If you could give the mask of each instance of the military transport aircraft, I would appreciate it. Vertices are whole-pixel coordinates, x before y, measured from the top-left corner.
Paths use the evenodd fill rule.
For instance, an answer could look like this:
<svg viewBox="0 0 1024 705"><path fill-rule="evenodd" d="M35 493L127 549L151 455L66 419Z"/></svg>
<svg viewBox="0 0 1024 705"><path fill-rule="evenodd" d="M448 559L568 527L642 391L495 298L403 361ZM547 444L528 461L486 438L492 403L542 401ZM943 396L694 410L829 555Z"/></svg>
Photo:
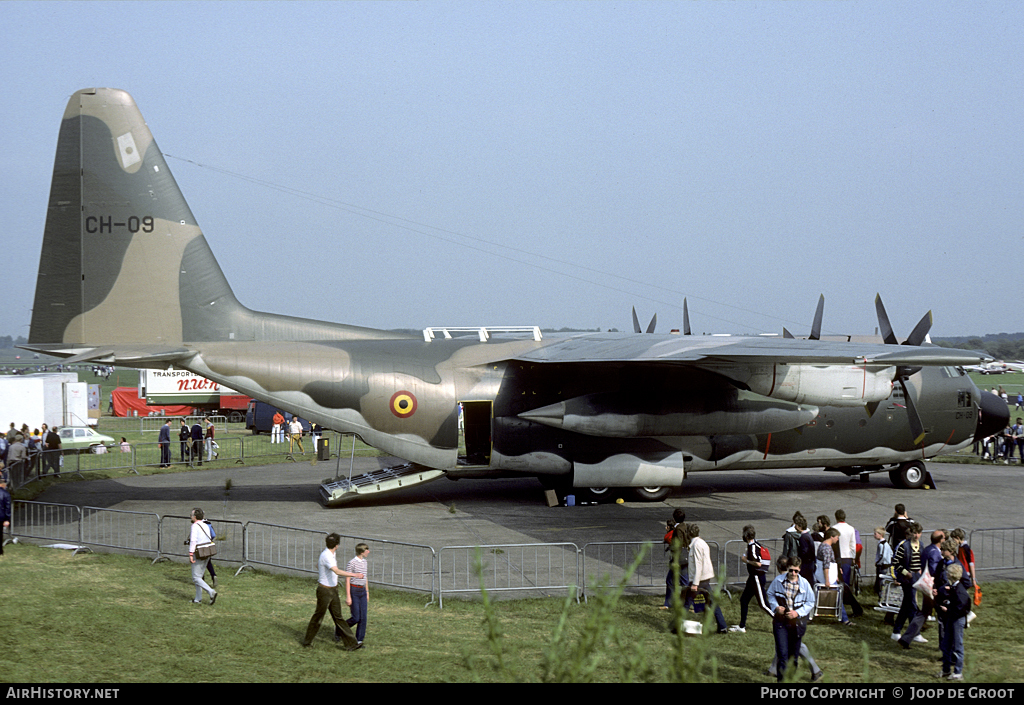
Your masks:
<svg viewBox="0 0 1024 705"><path fill-rule="evenodd" d="M630 487L644 499L660 499L695 471L817 466L857 476L887 470L896 484L915 488L925 480L924 458L960 448L1005 426L1007 406L969 381L961 366L992 361L982 353L923 345L931 317L927 315L904 344L898 345L879 298L875 300L885 342L872 344L778 337L732 337L594 332L550 339L537 328L426 328L421 337L253 311L238 303L131 95L118 89L79 90L69 101L60 130L27 349L77 361L188 370L334 430L349 433L409 464L406 476L370 482L376 488L404 486L439 477L535 476L550 486L589 488ZM368 490L354 484L320 492L328 505ZM464 424L464 451L460 443L460 407Z"/></svg>

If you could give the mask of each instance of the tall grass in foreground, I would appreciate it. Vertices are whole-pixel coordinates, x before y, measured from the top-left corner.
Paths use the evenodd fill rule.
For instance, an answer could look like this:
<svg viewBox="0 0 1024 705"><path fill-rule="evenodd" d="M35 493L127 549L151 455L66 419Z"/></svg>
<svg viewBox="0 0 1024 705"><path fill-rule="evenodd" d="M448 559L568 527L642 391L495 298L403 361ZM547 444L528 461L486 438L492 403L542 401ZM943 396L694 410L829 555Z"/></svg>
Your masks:
<svg viewBox="0 0 1024 705"><path fill-rule="evenodd" d="M702 637L670 634L670 622L686 614L658 610L662 595L628 595L620 583L595 592L587 605L570 598L495 600L491 594L473 601L448 600L440 611L426 595L384 590L372 585L366 648L347 654L332 641L333 626L326 619L318 638L308 650L299 644L315 605L315 579L247 572L235 577L227 564L218 566L218 604L190 605L193 594L188 565L126 556L68 552L18 543L6 546L0 565L5 607L1 643L7 647L0 680L17 683L265 682L439 682L672 681L773 683L764 673L774 652L769 620L752 614L746 634L715 635L711 620ZM868 612L853 629L814 621L806 638L828 682L932 682L939 668L935 628L924 633L931 642L905 652L892 642L879 614ZM1024 583L987 582L984 604L966 638L968 682L1024 680L1021 603ZM738 622L738 604L725 598L721 603L728 622ZM802 665L795 678L806 683L810 672Z"/></svg>

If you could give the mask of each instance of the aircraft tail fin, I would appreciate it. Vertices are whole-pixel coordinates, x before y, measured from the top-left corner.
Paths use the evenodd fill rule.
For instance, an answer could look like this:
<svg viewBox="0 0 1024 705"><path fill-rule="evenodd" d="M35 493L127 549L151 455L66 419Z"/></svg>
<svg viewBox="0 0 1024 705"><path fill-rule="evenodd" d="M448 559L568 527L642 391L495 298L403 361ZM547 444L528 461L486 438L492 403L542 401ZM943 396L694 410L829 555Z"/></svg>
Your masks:
<svg viewBox="0 0 1024 705"><path fill-rule="evenodd" d="M96 87L74 93L65 111L59 135L39 269L28 347L58 351L101 346L146 345L175 350L184 342L266 340L316 340L367 337L401 337L382 331L255 312L239 304L135 103L126 91Z"/></svg>

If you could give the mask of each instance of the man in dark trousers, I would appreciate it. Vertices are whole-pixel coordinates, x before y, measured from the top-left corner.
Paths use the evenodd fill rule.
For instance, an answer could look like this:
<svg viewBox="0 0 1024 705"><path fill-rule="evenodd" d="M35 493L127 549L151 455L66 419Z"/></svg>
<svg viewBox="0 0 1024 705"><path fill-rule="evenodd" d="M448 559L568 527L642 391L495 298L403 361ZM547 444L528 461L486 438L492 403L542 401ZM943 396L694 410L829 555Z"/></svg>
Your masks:
<svg viewBox="0 0 1024 705"><path fill-rule="evenodd" d="M759 596L757 592L764 593L766 582L766 572L771 560L763 560L761 546L756 540L756 531L752 525L745 525L742 531L742 538L747 544L746 550L740 560L747 567L748 577L740 600L741 610L740 624L730 627L729 632L745 633L745 629L750 601Z"/></svg>
<svg viewBox="0 0 1024 705"><path fill-rule="evenodd" d="M922 568L920 537L922 529L919 523L913 522L906 529L906 538L895 549L893 560L894 576L903 589L903 598L900 609L895 619L891 639L900 640L903 626L917 615L916 595L913 585L921 576ZM922 642L927 641L918 634L917 638Z"/></svg>
<svg viewBox="0 0 1024 705"><path fill-rule="evenodd" d="M0 555L3 555L4 529L10 526L11 512L11 497L7 490L7 480L0 474Z"/></svg>
<svg viewBox="0 0 1024 705"><path fill-rule="evenodd" d="M938 677L959 680L963 678L964 653L963 636L967 621L967 616L971 609L971 600L963 579L963 567L958 563L954 563L946 569L945 582L939 589L936 599L936 609L938 616L944 627L941 637L941 650L943 655L942 670Z"/></svg>
<svg viewBox="0 0 1024 705"><path fill-rule="evenodd" d="M794 520L794 525L800 533L798 542L797 555L801 560L801 576L813 586L816 567L816 554L814 542L812 535L807 526L806 518L801 515Z"/></svg>
<svg viewBox="0 0 1024 705"><path fill-rule="evenodd" d="M180 452L180 459L182 463L186 462L190 457L189 449L190 447L191 433L189 427L185 419L183 417L180 422L179 434Z"/></svg>
<svg viewBox="0 0 1024 705"><path fill-rule="evenodd" d="M192 458L194 463L200 466L202 465L202 456L204 437L203 429L198 420L191 428L191 437L192 443L191 448Z"/></svg>
<svg viewBox="0 0 1024 705"><path fill-rule="evenodd" d="M934 605L933 594L923 593L922 598L922 606L913 617L907 630L897 642L904 648L909 650L911 641L925 642L926 640L919 635L928 618L932 613ZM941 544L944 539L944 534L936 529L931 536L931 543L920 551L921 573L926 571L935 579L939 574L942 564Z"/></svg>
<svg viewBox="0 0 1024 705"><path fill-rule="evenodd" d="M166 420L159 430L158 443L160 450L160 467L165 468L170 467L170 421Z"/></svg>
<svg viewBox="0 0 1024 705"><path fill-rule="evenodd" d="M354 650L361 647L346 620L342 617L340 596L338 590L338 576L365 579L364 573L353 573L341 570L337 567L336 550L341 537L336 533L330 533L325 540L326 548L322 551L318 561L318 582L316 591L317 603L315 611L307 627L302 644L309 647L318 633L323 616L329 612L335 624L336 629L347 650Z"/></svg>
<svg viewBox="0 0 1024 705"><path fill-rule="evenodd" d="M57 426L49 429L44 438L44 452L42 466L42 474L47 474L51 468L54 474L59 474L60 470L61 446L61 441Z"/></svg>
<svg viewBox="0 0 1024 705"><path fill-rule="evenodd" d="M766 604L773 614L773 634L775 642L777 663L776 676L779 683L783 680L790 661L796 662L799 656L802 640L806 630L809 617L814 607L814 592L810 585L800 574L800 557L788 558L786 572L778 576L770 585L766 591Z"/></svg>
<svg viewBox="0 0 1024 705"><path fill-rule="evenodd" d="M852 618L860 618L863 614L863 609L854 594L852 578L854 565L857 557L857 531L846 520L846 515L844 509L837 509L835 513L836 523L832 526L840 533L840 537L834 548L839 564L844 587L842 595L844 604L850 606Z"/></svg>

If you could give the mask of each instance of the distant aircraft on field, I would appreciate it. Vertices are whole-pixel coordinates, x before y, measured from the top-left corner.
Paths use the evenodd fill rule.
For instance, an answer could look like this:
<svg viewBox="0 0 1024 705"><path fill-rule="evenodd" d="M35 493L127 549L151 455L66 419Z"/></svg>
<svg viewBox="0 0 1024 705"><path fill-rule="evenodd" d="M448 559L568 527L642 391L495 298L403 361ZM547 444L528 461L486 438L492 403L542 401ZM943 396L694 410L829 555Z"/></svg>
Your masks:
<svg viewBox="0 0 1024 705"><path fill-rule="evenodd" d="M1011 373L1024 371L1024 363L1018 362L1012 362L995 361L978 365L973 365L965 366L966 370L980 373L985 375Z"/></svg>

